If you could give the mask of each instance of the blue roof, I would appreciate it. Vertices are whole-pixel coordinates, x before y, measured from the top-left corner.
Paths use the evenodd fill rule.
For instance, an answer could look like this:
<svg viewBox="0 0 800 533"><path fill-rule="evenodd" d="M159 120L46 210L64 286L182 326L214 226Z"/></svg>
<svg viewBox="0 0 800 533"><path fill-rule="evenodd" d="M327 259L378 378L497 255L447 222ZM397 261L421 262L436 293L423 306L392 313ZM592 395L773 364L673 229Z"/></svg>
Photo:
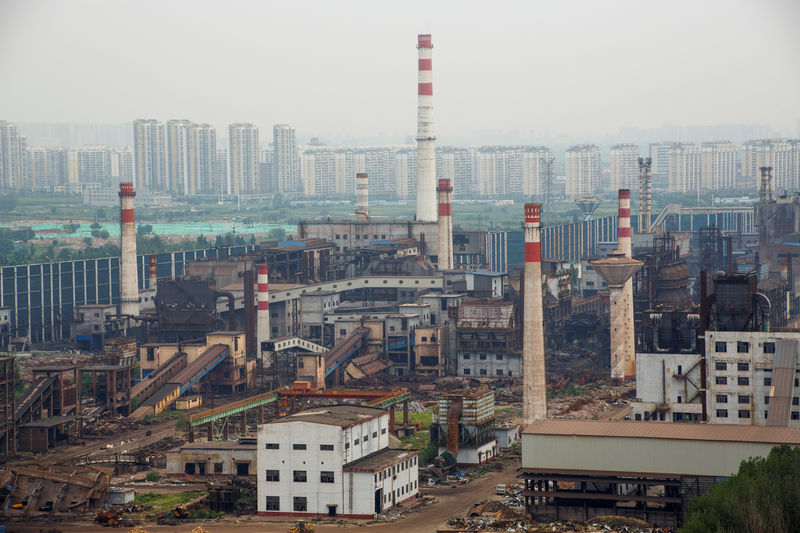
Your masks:
<svg viewBox="0 0 800 533"><path fill-rule="evenodd" d="M305 247L306 245L307 244L303 241L291 240L286 240L288 241L282 241L278 242L278 247L289 247L287 246Z"/></svg>

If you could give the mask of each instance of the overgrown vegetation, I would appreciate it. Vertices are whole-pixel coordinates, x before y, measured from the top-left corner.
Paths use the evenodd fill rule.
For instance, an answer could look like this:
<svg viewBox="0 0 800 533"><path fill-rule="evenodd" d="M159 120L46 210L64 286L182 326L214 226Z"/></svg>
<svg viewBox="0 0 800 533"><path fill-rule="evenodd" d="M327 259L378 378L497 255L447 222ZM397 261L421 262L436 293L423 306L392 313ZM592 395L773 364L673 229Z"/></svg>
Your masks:
<svg viewBox="0 0 800 533"><path fill-rule="evenodd" d="M204 495L204 492L186 492L180 493L158 494L150 492L147 493L137 494L133 503L147 505L152 508L146 514L157 514L171 510L178 506L186 503Z"/></svg>
<svg viewBox="0 0 800 533"><path fill-rule="evenodd" d="M783 445L773 449L767 458L753 458L741 463L738 473L724 482L715 485L708 493L693 500L690 505L691 513L681 532L686 533L725 533L729 532L746 533L766 532L779 533L800 532L800 449Z"/></svg>
<svg viewBox="0 0 800 533"><path fill-rule="evenodd" d="M150 470L145 476L145 480L150 482L154 482L158 481L161 477L160 473L158 471L154 470Z"/></svg>

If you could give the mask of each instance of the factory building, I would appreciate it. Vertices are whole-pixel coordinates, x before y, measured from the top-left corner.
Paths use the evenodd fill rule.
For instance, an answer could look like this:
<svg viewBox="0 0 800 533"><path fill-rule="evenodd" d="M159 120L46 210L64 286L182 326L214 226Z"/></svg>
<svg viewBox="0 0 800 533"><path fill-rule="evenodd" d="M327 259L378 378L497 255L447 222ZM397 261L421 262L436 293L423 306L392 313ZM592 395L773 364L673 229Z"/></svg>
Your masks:
<svg viewBox="0 0 800 533"><path fill-rule="evenodd" d="M242 439L242 442L232 441L190 442L166 453L166 470L168 476L235 477L245 477L254 478L256 474L256 443L251 439Z"/></svg>
<svg viewBox="0 0 800 533"><path fill-rule="evenodd" d="M600 515L631 516L662 526L679 527L688 516L689 502L694 496L705 493L716 483L736 473L741 462L752 457L766 457L773 447L783 444L800 446L800 432L786 428L693 424L666 424L642 422L549 419L536 421L522 432L522 474L525 484L523 494L528 512L540 519L578 520L584 521Z"/></svg>
<svg viewBox="0 0 800 533"><path fill-rule="evenodd" d="M522 356L514 307L514 303L506 301L476 301L462 303L458 308L455 349L457 362L456 371L457 375L475 377L522 376Z"/></svg>
<svg viewBox="0 0 800 533"><path fill-rule="evenodd" d="M259 514L306 517L331 516L369 518L407 500L418 497L418 468L416 451L389 449L389 413L381 409L349 405L310 408L259 426L257 443L257 508Z"/></svg>
<svg viewBox="0 0 800 533"><path fill-rule="evenodd" d="M462 392L443 394L439 396L430 427L430 442L438 447L438 454L449 453L456 464L463 465L484 464L498 454L498 443L495 437L495 411L494 392L486 389L477 389Z"/></svg>

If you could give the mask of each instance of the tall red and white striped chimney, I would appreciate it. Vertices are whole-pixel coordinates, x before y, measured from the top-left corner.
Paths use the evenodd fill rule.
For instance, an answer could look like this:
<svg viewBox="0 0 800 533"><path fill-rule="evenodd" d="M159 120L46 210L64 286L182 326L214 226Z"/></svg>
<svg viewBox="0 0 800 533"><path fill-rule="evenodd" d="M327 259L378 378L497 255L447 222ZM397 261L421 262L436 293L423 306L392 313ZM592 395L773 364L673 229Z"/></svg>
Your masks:
<svg viewBox="0 0 800 533"><path fill-rule="evenodd" d="M418 39L418 115L417 144L417 200L416 221L437 221L435 186L436 188L435 167L435 141L433 115L432 40L430 34L419 34Z"/></svg>
<svg viewBox="0 0 800 533"><path fill-rule="evenodd" d="M627 324L624 330L623 340L624 344L619 352L622 357L618 362L617 376L613 375L614 369L612 364L612 378L622 378L626 380L634 378L636 374L635 359L635 338L633 301L632 278L628 278L623 287L620 301L623 305L624 319ZM632 258L631 228L630 217L630 189L619 189L618 194L618 251L624 254L626 258Z"/></svg>
<svg viewBox="0 0 800 533"><path fill-rule="evenodd" d="M138 277L136 258L136 235L134 205L135 192L132 183L120 183L121 233L120 280L120 314L135 316L139 315L139 300Z"/></svg>
<svg viewBox="0 0 800 533"><path fill-rule="evenodd" d="M269 303L268 280L268 268L267 264L257 264L257 332L256 336L257 340L257 348L258 357L261 357L262 351L262 343L270 339L270 324Z"/></svg>
<svg viewBox="0 0 800 533"><path fill-rule="evenodd" d="M524 206L525 220L524 224L525 242L523 345L523 421L525 425L532 424L535 420L547 418L545 362L545 345L544 341L541 254L540 204L529 203Z"/></svg>
<svg viewBox="0 0 800 533"><path fill-rule="evenodd" d="M453 189L451 185L450 179L439 179L437 191L438 195L438 234L437 238L438 252L438 270L443 271L453 269L453 244L451 206L451 194Z"/></svg>

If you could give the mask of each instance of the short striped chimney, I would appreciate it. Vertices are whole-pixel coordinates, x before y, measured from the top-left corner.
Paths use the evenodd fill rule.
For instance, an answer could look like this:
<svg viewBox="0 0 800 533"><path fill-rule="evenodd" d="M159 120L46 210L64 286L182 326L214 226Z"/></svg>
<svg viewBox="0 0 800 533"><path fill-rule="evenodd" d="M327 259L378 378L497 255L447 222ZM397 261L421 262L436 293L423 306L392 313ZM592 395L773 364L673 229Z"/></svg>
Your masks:
<svg viewBox="0 0 800 533"><path fill-rule="evenodd" d="M438 195L438 235L437 239L438 249L438 269L442 271L453 269L453 237L452 233L453 229L451 211L451 197L453 189L451 185L450 179L439 179L437 191Z"/></svg>
<svg viewBox="0 0 800 533"><path fill-rule="evenodd" d="M268 268L267 264L258 264L257 268L257 344L256 348L260 358L262 351L262 343L270 340L270 326L269 303L268 280Z"/></svg>
<svg viewBox="0 0 800 533"><path fill-rule="evenodd" d="M620 189L618 192L618 250L623 253L629 258L632 257L631 235L630 212L630 189Z"/></svg>
<svg viewBox="0 0 800 533"><path fill-rule="evenodd" d="M432 40L430 34L419 34L418 39L418 112L417 143L417 195L416 220L430 222L437 220L435 186L435 141L433 115Z"/></svg>
<svg viewBox="0 0 800 533"><path fill-rule="evenodd" d="M525 425L547 417L544 332L543 323L543 308L541 253L540 204L530 203L524 205L525 263L524 269L523 332L523 421Z"/></svg>
<svg viewBox="0 0 800 533"><path fill-rule="evenodd" d="M157 257L154 253L148 256L148 289L157 289Z"/></svg>
<svg viewBox="0 0 800 533"><path fill-rule="evenodd" d="M120 196L121 244L120 269L120 314L135 316L139 315L139 298L136 243L136 235L134 205L135 191L132 183L120 183L119 198Z"/></svg>

